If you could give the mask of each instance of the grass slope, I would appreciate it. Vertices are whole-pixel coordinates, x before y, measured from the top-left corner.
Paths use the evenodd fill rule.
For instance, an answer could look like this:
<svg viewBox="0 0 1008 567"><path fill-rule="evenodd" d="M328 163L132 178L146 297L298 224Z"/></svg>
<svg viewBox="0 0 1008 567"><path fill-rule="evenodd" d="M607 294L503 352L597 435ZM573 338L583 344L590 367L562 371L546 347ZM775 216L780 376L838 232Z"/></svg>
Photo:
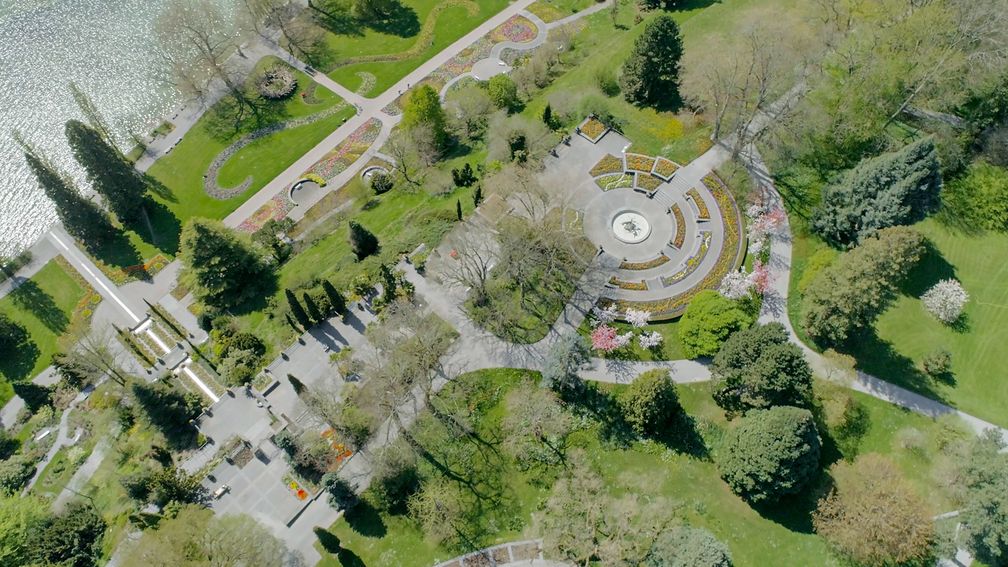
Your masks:
<svg viewBox="0 0 1008 567"><path fill-rule="evenodd" d="M0 373L5 379L0 382L0 403L4 403L12 397L13 391L9 381L18 381L30 379L49 365L53 356L58 350L60 336L71 327L71 317L75 307L84 296L85 290L56 262L50 262L35 275L13 292L0 299L0 310L25 327L37 347L37 352L25 352L15 359L0 361Z"/></svg>

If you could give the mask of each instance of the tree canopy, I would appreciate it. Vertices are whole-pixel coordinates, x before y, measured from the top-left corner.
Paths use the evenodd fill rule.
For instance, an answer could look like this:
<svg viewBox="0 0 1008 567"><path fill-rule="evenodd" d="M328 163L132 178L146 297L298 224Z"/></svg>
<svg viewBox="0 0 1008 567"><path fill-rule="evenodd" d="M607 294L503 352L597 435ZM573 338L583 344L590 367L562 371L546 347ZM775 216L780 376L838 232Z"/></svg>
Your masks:
<svg viewBox="0 0 1008 567"><path fill-rule="evenodd" d="M779 322L766 325L759 325L736 332L722 345L713 361L712 372L717 382L714 398L717 404L730 414L743 412L755 408L765 409L772 406L784 405L804 407L809 404L811 396L812 371L800 348L789 341L786 329Z"/></svg>
<svg viewBox="0 0 1008 567"><path fill-rule="evenodd" d="M620 86L627 101L634 103L667 108L677 108L681 101L679 90L679 65L683 52L683 46L679 28L672 16L665 14L661 14L645 26L643 33L636 39L632 52L623 65L620 80Z"/></svg>
<svg viewBox="0 0 1008 567"><path fill-rule="evenodd" d="M240 305L259 295L272 281L269 266L248 238L226 227L218 221L200 218L191 218L181 232L179 257L184 269L181 279L198 298L210 306L223 309Z"/></svg>
<svg viewBox="0 0 1008 567"><path fill-rule="evenodd" d="M891 227L879 231L876 235L866 238L859 246L842 254L834 264L823 269L812 281L805 292L802 324L813 339L822 344L841 344L855 332L869 327L894 298L898 285L919 260L925 249L925 238L915 230L905 227Z"/></svg>
<svg viewBox="0 0 1008 567"><path fill-rule="evenodd" d="M921 497L917 495L892 462L879 454L867 454L858 457L853 464L840 463L831 472L836 484L834 490L820 502L813 516L814 529L840 552L860 565L892 565L919 564L931 557L934 538L934 526L929 511Z"/></svg>
<svg viewBox="0 0 1008 567"><path fill-rule="evenodd" d="M704 290L697 294L690 303L680 321L678 333L683 345L684 354L691 358L715 355L722 344L733 333L747 327L753 323L753 317L744 311L738 302L731 300L712 290Z"/></svg>
<svg viewBox="0 0 1008 567"><path fill-rule="evenodd" d="M908 224L919 220L937 205L941 181L940 166L935 146L931 138L923 138L896 151L865 159L823 190L821 203L815 211L812 224L815 231L828 241L844 245L856 243L886 227Z"/></svg>
<svg viewBox="0 0 1008 567"><path fill-rule="evenodd" d="M430 128L435 146L443 151L448 145L449 137L446 126L447 120L444 110L441 106L439 94L429 84L423 84L413 89L409 95L403 108L403 116L402 123L404 127L411 130L423 126Z"/></svg>
<svg viewBox="0 0 1008 567"><path fill-rule="evenodd" d="M675 384L672 380L668 371L664 369L657 369L642 373L620 394L618 402L627 423L633 428L634 432L641 436L660 437L668 432L683 414Z"/></svg>
<svg viewBox="0 0 1008 567"><path fill-rule="evenodd" d="M1008 454L1003 453L1004 442L994 429L972 441L958 462L961 480L963 505L960 518L965 527L970 547L981 561L994 565L1002 565L1008 562Z"/></svg>
<svg viewBox="0 0 1008 567"><path fill-rule="evenodd" d="M688 526L677 526L660 533L652 545L642 567L732 567L731 553L727 546L707 530Z"/></svg>
<svg viewBox="0 0 1008 567"><path fill-rule="evenodd" d="M723 452L719 465L722 476L736 494L754 503L774 501L785 495L799 493L817 473L821 446L819 437L812 414L808 410L785 406L780 406L765 410L754 410L745 415L738 425L726 434Z"/></svg>

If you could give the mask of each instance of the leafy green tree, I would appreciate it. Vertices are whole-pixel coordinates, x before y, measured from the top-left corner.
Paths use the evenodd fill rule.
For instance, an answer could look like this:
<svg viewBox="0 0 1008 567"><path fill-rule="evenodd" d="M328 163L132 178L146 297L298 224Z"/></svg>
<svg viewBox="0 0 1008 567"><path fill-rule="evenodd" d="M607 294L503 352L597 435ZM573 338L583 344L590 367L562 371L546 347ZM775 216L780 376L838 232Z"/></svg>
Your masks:
<svg viewBox="0 0 1008 567"><path fill-rule="evenodd" d="M733 333L748 327L753 323L753 317L744 311L737 301L729 300L714 290L703 290L692 299L680 321L678 332L684 347L684 354L690 358L715 355L722 344Z"/></svg>
<svg viewBox="0 0 1008 567"><path fill-rule="evenodd" d="M55 206L58 217L68 233L92 252L98 249L115 234L116 230L105 212L96 204L82 195L73 182L64 172L60 171L50 159L15 134L15 138L21 146L27 163L43 191Z"/></svg>
<svg viewBox="0 0 1008 567"><path fill-rule="evenodd" d="M5 494L10 494L18 492L25 486L32 477L36 470L35 463L25 456L20 454L16 454L5 460L0 462L0 493Z"/></svg>
<svg viewBox="0 0 1008 567"><path fill-rule="evenodd" d="M394 177L390 174L384 173L377 171L371 175L370 186L377 196L394 189Z"/></svg>
<svg viewBox="0 0 1008 567"><path fill-rule="evenodd" d="M86 175L94 190L103 197L107 208L123 223L133 223L141 218L147 199L147 184L139 172L125 158L119 150L108 142L99 131L77 120L69 120L65 126L65 132L70 148L78 162L84 168Z"/></svg>
<svg viewBox="0 0 1008 567"><path fill-rule="evenodd" d="M765 409L772 406L784 405L806 407L811 401L812 371L800 348L789 341L786 329L779 322L766 325L759 325L734 333L721 347L713 361L712 372L717 382L714 398L718 405L730 414L741 413L754 408Z"/></svg>
<svg viewBox="0 0 1008 567"><path fill-rule="evenodd" d="M139 540L129 545L123 561L123 565L142 565L152 567L174 567L184 565L241 565L245 567L272 567L284 564L288 553L283 544L258 522L246 515L229 515L215 516L211 510L195 505L187 505L180 507L175 516L162 518L155 529L145 530Z"/></svg>
<svg viewBox="0 0 1008 567"><path fill-rule="evenodd" d="M818 470L821 445L812 414L808 410L785 406L779 406L765 410L754 410L746 414L738 425L726 434L723 452L719 465L722 477L736 494L753 503L774 501L785 495L798 493L813 479Z"/></svg>
<svg viewBox="0 0 1008 567"><path fill-rule="evenodd" d="M942 190L942 198L943 206L957 217L960 221L990 230L1008 232L1008 169L979 161L970 166L966 175L948 182Z"/></svg>
<svg viewBox="0 0 1008 567"><path fill-rule="evenodd" d="M501 425L504 436L504 448L515 460L520 468L527 470L539 465L552 466L562 463L566 459L567 439L576 426L575 418L561 404L556 394L530 383L523 383L521 386L511 391L506 398L507 411Z"/></svg>
<svg viewBox="0 0 1008 567"><path fill-rule="evenodd" d="M78 503L70 503L64 512L55 517L33 537L30 547L30 554L36 563L48 565L64 565L72 567L89 567L95 565L102 554L102 541L107 524L92 506Z"/></svg>
<svg viewBox="0 0 1008 567"><path fill-rule="evenodd" d="M820 501L812 519L816 532L841 553L859 565L919 565L932 558L935 537L932 516L923 500L903 477L894 463L879 454L867 454L857 458L853 464L840 463L831 472L836 484L834 490Z"/></svg>
<svg viewBox="0 0 1008 567"><path fill-rule="evenodd" d="M285 294L289 308L294 317L301 326L302 328L307 329L311 327L311 320L308 314L294 293L294 292L289 289L285 289Z"/></svg>
<svg viewBox="0 0 1008 567"><path fill-rule="evenodd" d="M322 283L322 288L329 300L331 308L333 314L341 315L345 313L347 308L345 296L335 288L331 282L325 279Z"/></svg>
<svg viewBox="0 0 1008 567"><path fill-rule="evenodd" d="M918 262L925 249L925 238L915 230L905 227L890 227L879 231L876 235L865 239L859 246L842 254L833 264L825 268L814 278L805 291L802 324L811 337L820 344L841 344L857 332L867 329L894 299L898 285Z"/></svg>
<svg viewBox="0 0 1008 567"><path fill-rule="evenodd" d="M49 506L37 497L31 494L23 496L12 494L0 495L0 565L18 566L31 564L30 554L32 545L43 529L52 520Z"/></svg>
<svg viewBox="0 0 1008 567"><path fill-rule="evenodd" d="M148 489L152 501L158 505L163 506L171 502L186 504L202 504L209 498L206 489L202 486L200 477L196 475L190 475L186 471L170 465L155 471L148 479Z"/></svg>
<svg viewBox="0 0 1008 567"><path fill-rule="evenodd" d="M683 46L678 25L672 17L666 14L661 14L645 26L643 33L637 39L630 55L623 65L620 80L620 86L627 101L632 103L667 108L677 108L681 102L679 90L679 66L683 51Z"/></svg>
<svg viewBox="0 0 1008 567"><path fill-rule="evenodd" d="M349 220L349 241L352 249L359 261L377 252L379 245L377 237L366 228L354 220Z"/></svg>
<svg viewBox="0 0 1008 567"><path fill-rule="evenodd" d="M558 393L561 397L579 392L583 387L583 383L578 373L581 367L588 359L590 355L590 346L586 340L576 333L568 333L553 344L547 354L542 373L543 385Z"/></svg>
<svg viewBox="0 0 1008 567"><path fill-rule="evenodd" d="M218 366L218 370L221 376L229 386L235 386L246 385L252 381L262 361L261 356L256 355L254 351L234 348L230 350Z"/></svg>
<svg viewBox="0 0 1008 567"><path fill-rule="evenodd" d="M675 384L671 379L668 371L664 369L658 369L641 373L620 395L618 401L623 413L624 418L639 436L660 437L673 427L678 419L682 417L684 412L679 400Z"/></svg>
<svg viewBox="0 0 1008 567"><path fill-rule="evenodd" d="M381 22L387 20L394 15L396 10L403 10L405 9L398 0L353 0L352 5L352 12L355 17L365 22Z"/></svg>
<svg viewBox="0 0 1008 567"><path fill-rule="evenodd" d="M195 296L208 305L221 309L238 306L261 294L272 281L271 269L248 238L226 227L218 221L200 218L191 218L181 232L179 257L184 268L181 279Z"/></svg>
<svg viewBox="0 0 1008 567"><path fill-rule="evenodd" d="M491 77L487 83L487 92L492 103L499 109L510 111L516 108L519 102L518 97L517 86L512 78L504 73Z"/></svg>
<svg viewBox="0 0 1008 567"><path fill-rule="evenodd" d="M886 227L910 224L921 219L937 205L941 181L940 164L932 138L924 138L897 151L866 159L824 189L821 203L814 213L812 228L826 240L844 245L858 242Z"/></svg>
<svg viewBox="0 0 1008 567"><path fill-rule="evenodd" d="M421 126L429 127L433 135L433 142L438 149L443 150L448 146L449 138L446 125L447 121L444 110L441 106L438 93L429 84L423 84L413 90L410 94L403 108L403 116L402 123L405 128L411 130Z"/></svg>
<svg viewBox="0 0 1008 567"><path fill-rule="evenodd" d="M731 553L727 546L707 530L688 526L677 526L659 533L641 567L732 567Z"/></svg>
<svg viewBox="0 0 1008 567"><path fill-rule="evenodd" d="M971 442L961 458L957 460L961 480L963 504L959 520L964 524L970 548L980 560L992 565L1008 565L1008 454L1002 452L1006 444L995 430L988 430L985 434Z"/></svg>
<svg viewBox="0 0 1008 567"><path fill-rule="evenodd" d="M415 452L406 446L398 445L390 445L380 452L374 462L372 471L373 475L371 484L367 490L368 498L377 508L391 512L405 512L410 495L417 491L420 485L420 479L415 458Z"/></svg>

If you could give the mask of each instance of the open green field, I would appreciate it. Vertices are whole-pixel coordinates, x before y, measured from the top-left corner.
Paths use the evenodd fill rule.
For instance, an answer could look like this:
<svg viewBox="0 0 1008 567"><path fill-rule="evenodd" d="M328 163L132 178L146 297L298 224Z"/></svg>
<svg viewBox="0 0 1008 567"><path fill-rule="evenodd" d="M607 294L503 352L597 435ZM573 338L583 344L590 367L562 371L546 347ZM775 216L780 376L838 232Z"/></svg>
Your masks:
<svg viewBox="0 0 1008 567"><path fill-rule="evenodd" d="M590 7L598 2L594 0L539 0L528 6L528 11L534 14L547 23L558 20Z"/></svg>
<svg viewBox="0 0 1008 567"><path fill-rule="evenodd" d="M680 520L709 529L731 548L736 566L787 565L845 565L811 529L810 513L820 489L813 489L808 496L792 499L758 511L733 494L720 478L717 468L718 445L727 424L719 407L715 406L705 383L678 387L684 408L690 414L709 451L708 457L695 457L680 453L654 442L637 442L624 449L599 440L598 423L592 422L572 435L571 446L583 449L612 492L665 497L672 503ZM851 453L879 452L892 458L936 514L947 510L946 495L934 480L939 442L961 435L950 422L936 421L860 394L850 393L865 411L866 431ZM330 528L342 541L343 546L365 565L429 565L459 555L462 550L443 548L428 540L409 516L379 513L372 511L340 520ZM512 519L496 518L504 523L479 546L539 536L531 520L553 489L515 468L499 472L506 484L507 502L513 511ZM461 378L488 382L504 391L513 387L525 372L509 370L491 370ZM481 436L487 439L499 439L494 434L505 410L500 402L474 421ZM912 429L920 433L920 444L906 448L898 440L902 433ZM826 398L843 394L833 387L816 388ZM826 451L824 466L841 457L837 450ZM342 564L330 555L321 564L332 567ZM605 391L619 391L619 385Z"/></svg>
<svg viewBox="0 0 1008 567"><path fill-rule="evenodd" d="M326 59L331 62L327 68L328 76L352 90L356 90L362 83L358 71L373 74L377 82L368 94L373 97L383 92L424 62L507 6L507 0L453 0L446 2L435 0L407 0L402 3L407 9L396 21L383 28L359 24L340 26L337 33L329 32L326 36ZM378 56L385 60L340 65L340 63L354 57ZM325 17L315 16L326 28L325 23Z"/></svg>
<svg viewBox="0 0 1008 567"><path fill-rule="evenodd" d="M49 365L53 355L59 350L59 338L71 328L74 309L84 297L85 291L57 262L51 261L36 274L11 293L0 299L0 311L24 326L35 345L35 349L21 352L14 359L0 360L0 374L5 378L0 383L0 403L4 403L12 397L13 391L10 382L29 380Z"/></svg>
<svg viewBox="0 0 1008 567"><path fill-rule="evenodd" d="M349 104L341 111L313 123L266 136L244 147L222 166L219 181L223 187L237 186L249 175L253 181L246 191L227 200L216 199L206 193L203 186L203 176L212 162L220 152L247 134L280 121L316 114L343 102L340 97L318 85L313 86L315 102L309 105L301 96L313 84L307 75L295 70L298 86L294 94L284 101L270 104L263 112L263 121L246 120L236 132L229 120L222 120L213 109L206 113L171 152L154 163L148 173L166 188L170 195L159 198L183 224L189 217L223 218L323 139L356 112ZM277 60L271 56L260 60L259 67ZM229 104L226 100L216 104L215 109Z"/></svg>

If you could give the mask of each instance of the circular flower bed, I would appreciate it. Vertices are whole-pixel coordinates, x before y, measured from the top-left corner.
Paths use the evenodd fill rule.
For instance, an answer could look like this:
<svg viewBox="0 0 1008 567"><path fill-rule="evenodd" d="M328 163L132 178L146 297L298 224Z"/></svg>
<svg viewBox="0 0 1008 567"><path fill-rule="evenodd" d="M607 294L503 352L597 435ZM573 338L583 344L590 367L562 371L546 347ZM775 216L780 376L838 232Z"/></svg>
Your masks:
<svg viewBox="0 0 1008 567"><path fill-rule="evenodd" d="M259 76L256 81L257 90L261 96L268 99L277 100L283 99L291 95L297 87L297 82L289 66L279 64L275 64L266 68Z"/></svg>

